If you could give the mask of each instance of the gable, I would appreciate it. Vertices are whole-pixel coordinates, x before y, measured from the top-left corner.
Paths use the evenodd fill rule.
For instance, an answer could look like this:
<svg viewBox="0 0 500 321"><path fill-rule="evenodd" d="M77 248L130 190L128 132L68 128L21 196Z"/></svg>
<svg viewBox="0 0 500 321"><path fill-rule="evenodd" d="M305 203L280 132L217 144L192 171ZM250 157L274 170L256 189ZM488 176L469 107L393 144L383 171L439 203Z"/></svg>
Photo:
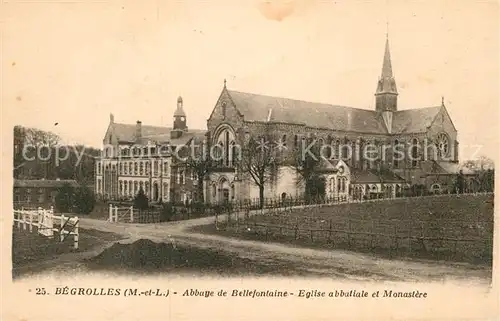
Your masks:
<svg viewBox="0 0 500 321"><path fill-rule="evenodd" d="M431 129L438 129L442 131L451 132L456 132L456 129L450 116L446 109L446 107L442 106L430 126Z"/></svg>
<svg viewBox="0 0 500 321"><path fill-rule="evenodd" d="M227 89L224 87L213 109L207 122L209 128L215 127L219 124L223 122L237 123L243 121L243 115L237 107Z"/></svg>

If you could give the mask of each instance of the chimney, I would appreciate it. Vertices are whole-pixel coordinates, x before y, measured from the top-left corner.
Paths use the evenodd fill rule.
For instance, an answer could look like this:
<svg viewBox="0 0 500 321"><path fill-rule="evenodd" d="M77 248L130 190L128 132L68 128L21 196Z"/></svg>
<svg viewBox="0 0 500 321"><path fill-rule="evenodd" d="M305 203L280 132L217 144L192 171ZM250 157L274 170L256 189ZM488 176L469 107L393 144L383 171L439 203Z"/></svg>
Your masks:
<svg viewBox="0 0 500 321"><path fill-rule="evenodd" d="M142 136L142 122L138 120L136 124L136 130L135 137L137 140L141 138Z"/></svg>

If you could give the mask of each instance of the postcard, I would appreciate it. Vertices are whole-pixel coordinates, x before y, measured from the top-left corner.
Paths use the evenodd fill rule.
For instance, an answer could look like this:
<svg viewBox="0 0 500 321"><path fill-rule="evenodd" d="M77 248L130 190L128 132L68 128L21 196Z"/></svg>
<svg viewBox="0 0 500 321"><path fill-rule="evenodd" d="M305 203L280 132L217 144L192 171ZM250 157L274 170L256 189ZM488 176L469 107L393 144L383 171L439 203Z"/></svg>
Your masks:
<svg viewBox="0 0 500 321"><path fill-rule="evenodd" d="M499 129L499 4L495 1L464 1L196 0L67 0L3 0L1 6L2 180L2 320L496 320L498 316L498 227L495 217L495 167L498 163Z"/></svg>

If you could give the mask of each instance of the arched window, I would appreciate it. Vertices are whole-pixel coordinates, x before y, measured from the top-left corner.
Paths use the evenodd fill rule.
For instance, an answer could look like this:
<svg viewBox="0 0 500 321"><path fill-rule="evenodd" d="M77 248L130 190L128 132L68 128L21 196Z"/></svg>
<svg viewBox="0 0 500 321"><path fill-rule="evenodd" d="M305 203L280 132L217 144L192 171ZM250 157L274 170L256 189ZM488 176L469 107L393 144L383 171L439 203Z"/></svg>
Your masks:
<svg viewBox="0 0 500 321"><path fill-rule="evenodd" d="M180 170L179 175L179 184L183 185L185 180L184 174L184 170Z"/></svg>
<svg viewBox="0 0 500 321"><path fill-rule="evenodd" d="M393 149L394 149L393 156L393 164L394 168L399 168L399 157L400 157L398 153L396 152L399 148L399 141L395 139Z"/></svg>
<svg viewBox="0 0 500 321"><path fill-rule="evenodd" d="M417 162L418 154L418 141L415 137L412 141L412 149L411 153L412 157L412 167L417 167L418 165L418 160Z"/></svg>
<svg viewBox="0 0 500 321"><path fill-rule="evenodd" d="M217 189L216 186L215 182L212 186L212 197L215 198L216 196Z"/></svg>
<svg viewBox="0 0 500 321"><path fill-rule="evenodd" d="M229 166L233 166L234 163L235 165L236 153L236 146L235 141L231 141L229 145L230 145L229 154Z"/></svg>
<svg viewBox="0 0 500 321"><path fill-rule="evenodd" d="M139 167L139 174L142 176L144 173L144 166L143 162L140 162Z"/></svg>
<svg viewBox="0 0 500 321"><path fill-rule="evenodd" d="M139 166L137 162L135 162L134 165L134 175L138 175L138 170Z"/></svg>

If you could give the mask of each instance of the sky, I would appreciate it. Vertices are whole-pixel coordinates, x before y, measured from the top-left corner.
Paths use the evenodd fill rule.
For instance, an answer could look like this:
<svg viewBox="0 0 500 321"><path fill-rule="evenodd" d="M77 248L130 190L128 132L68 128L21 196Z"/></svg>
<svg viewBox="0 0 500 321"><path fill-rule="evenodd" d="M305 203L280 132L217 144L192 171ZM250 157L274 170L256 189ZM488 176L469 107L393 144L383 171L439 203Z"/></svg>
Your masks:
<svg viewBox="0 0 500 321"><path fill-rule="evenodd" d="M133 123L140 119L144 125L171 126L178 95L182 95L189 128L206 128L206 123L226 80L229 89L374 110L374 94L381 69L387 30L389 36L393 70L399 90L399 109L440 106L442 97L458 131L462 158L470 158L479 154L496 159L498 142L499 62L498 5L496 1L455 0L451 1L339 1L316 0L242 1L210 0L94 1L4 1L0 7L2 30L1 54L2 126L9 129L16 124L55 132L68 142L100 147L112 112L116 122Z"/></svg>

